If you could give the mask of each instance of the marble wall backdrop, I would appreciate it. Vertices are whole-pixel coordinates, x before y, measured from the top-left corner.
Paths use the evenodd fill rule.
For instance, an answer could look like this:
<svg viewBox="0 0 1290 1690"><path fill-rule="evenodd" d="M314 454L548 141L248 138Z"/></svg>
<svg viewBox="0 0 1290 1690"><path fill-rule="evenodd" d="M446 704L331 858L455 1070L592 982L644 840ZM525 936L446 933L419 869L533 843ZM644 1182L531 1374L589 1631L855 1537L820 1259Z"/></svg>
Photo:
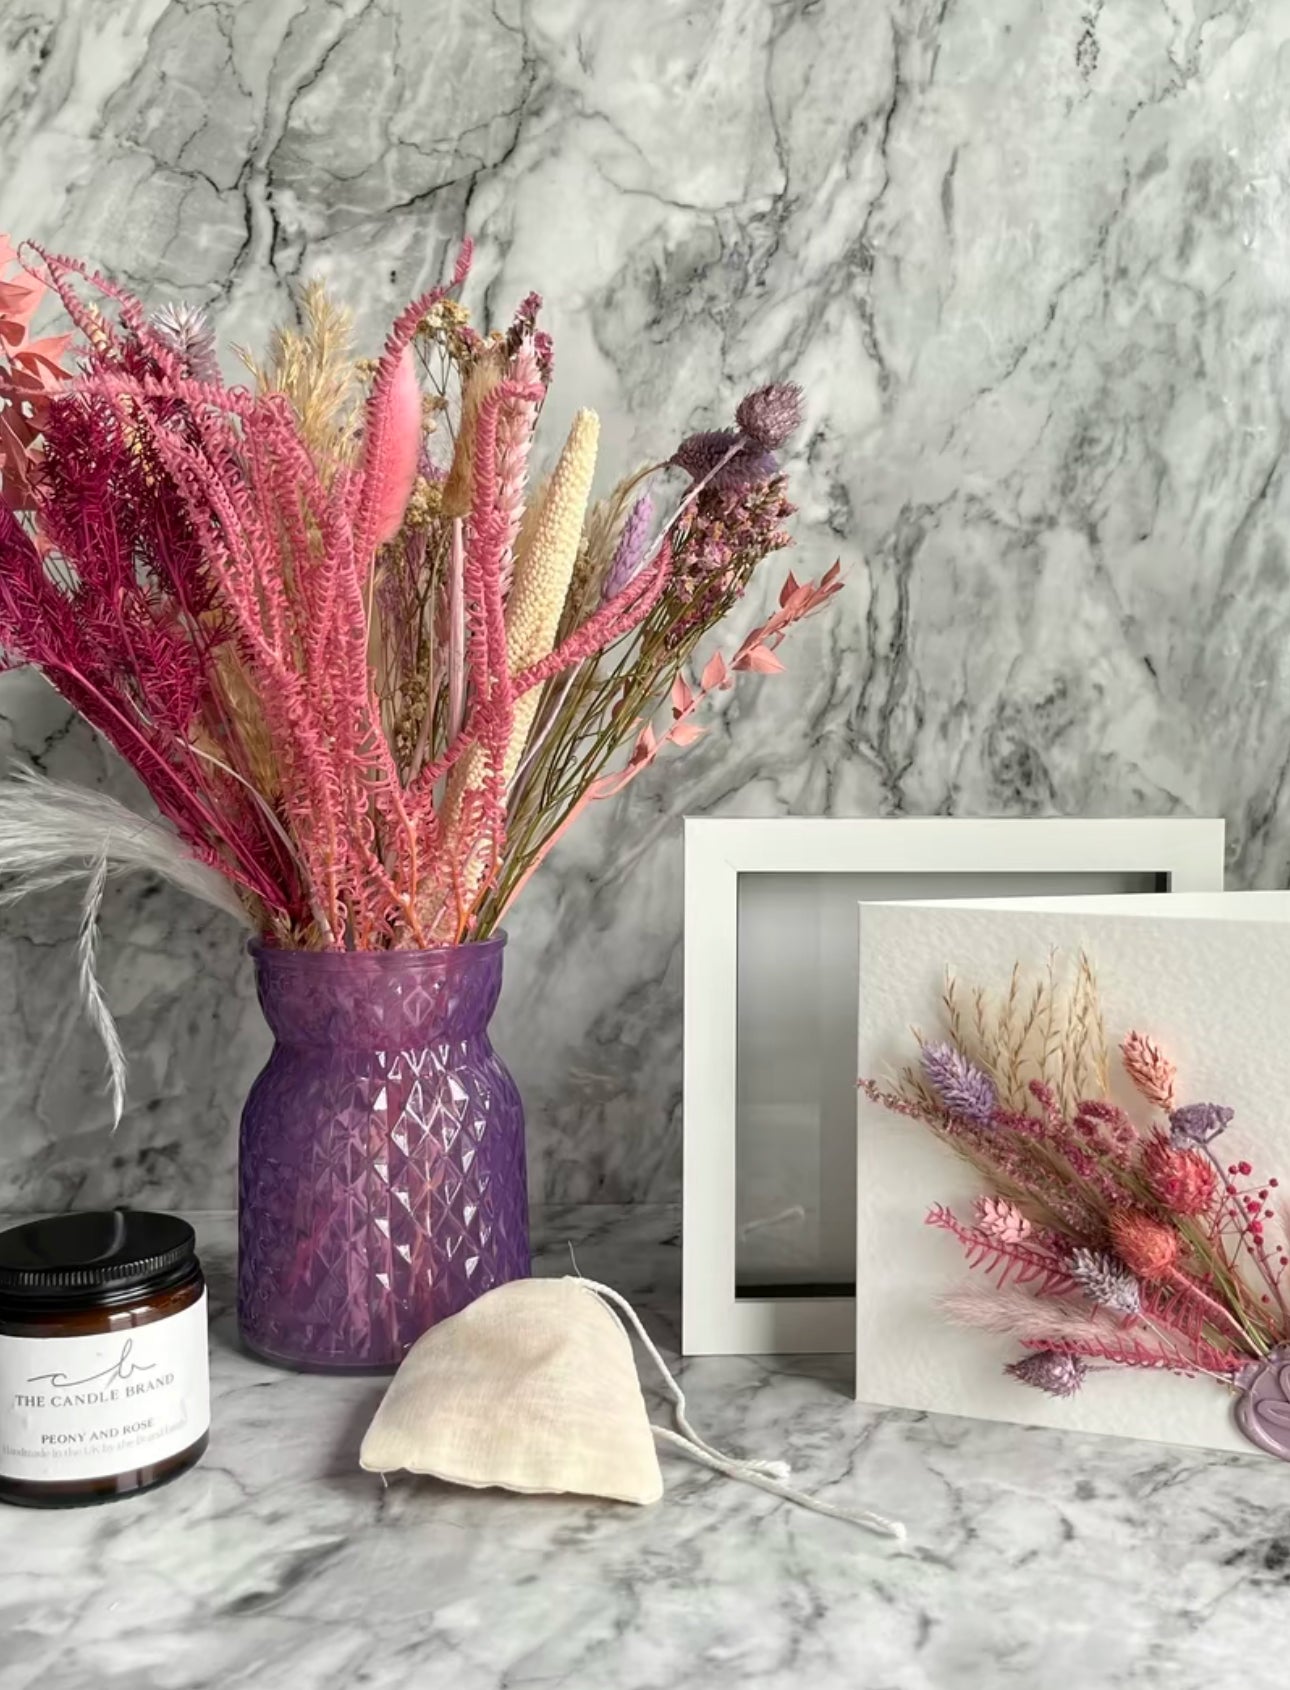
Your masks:
<svg viewBox="0 0 1290 1690"><path fill-rule="evenodd" d="M231 340L257 341L314 272L351 296L370 346L397 305L437 277L464 231L479 241L472 302L501 312L532 285L547 294L559 349L550 438L579 402L602 411L610 461L646 459L693 425L718 423L751 383L792 374L807 388L810 418L798 451L800 569L846 560L846 595L787 649L789 674L740 688L705 741L586 824L540 875L516 920L500 1038L530 1103L535 1188L551 1198L640 1199L673 1195L679 1183L680 824L682 813L1225 813L1236 885L1286 883L1288 770L1286 482L1290 4L1277 0L613 0L26 0L0 8L0 227L85 253L150 296L209 303ZM97 1048L74 1010L71 902L37 900L5 913L0 938L0 1204L59 1205L109 1198L219 1206L232 1197L236 1110L266 1047L237 935L226 921L149 884L116 889L107 909L103 973L132 1057L132 1108L111 1137ZM5 746L52 773L122 788L123 777L41 684L21 674L0 681ZM771 566L749 620L778 586Z"/></svg>

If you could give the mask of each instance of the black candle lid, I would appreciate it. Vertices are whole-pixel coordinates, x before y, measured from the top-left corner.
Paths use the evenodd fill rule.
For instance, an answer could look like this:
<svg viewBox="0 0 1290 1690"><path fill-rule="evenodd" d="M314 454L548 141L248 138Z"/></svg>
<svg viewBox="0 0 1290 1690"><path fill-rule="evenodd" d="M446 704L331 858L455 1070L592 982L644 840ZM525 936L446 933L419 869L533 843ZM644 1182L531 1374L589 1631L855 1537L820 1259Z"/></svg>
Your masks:
<svg viewBox="0 0 1290 1690"><path fill-rule="evenodd" d="M10 1303L31 1299L46 1303L60 1296L79 1304L119 1299L123 1292L149 1290L176 1279L195 1261L195 1233L187 1221L162 1213L121 1210L64 1214L15 1226L0 1233L0 1296Z"/></svg>

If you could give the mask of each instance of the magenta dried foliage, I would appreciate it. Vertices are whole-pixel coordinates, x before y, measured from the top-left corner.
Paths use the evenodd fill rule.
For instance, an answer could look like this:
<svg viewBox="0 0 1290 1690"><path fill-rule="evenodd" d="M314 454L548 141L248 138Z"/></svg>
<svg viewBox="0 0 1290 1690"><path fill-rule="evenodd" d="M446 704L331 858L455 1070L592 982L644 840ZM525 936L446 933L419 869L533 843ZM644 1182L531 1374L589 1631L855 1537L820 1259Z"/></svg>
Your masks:
<svg viewBox="0 0 1290 1690"><path fill-rule="evenodd" d="M1243 1359L1232 1352L1204 1343L1194 1346L1174 1344L1156 1337L1138 1335L1138 1329L1132 1327L1108 1328L1105 1339L1094 1342L1054 1339L1045 1341L1051 1352L1089 1361L1101 1361L1117 1366L1168 1371L1190 1377L1205 1373L1225 1379L1234 1378L1243 1365Z"/></svg>
<svg viewBox="0 0 1290 1690"><path fill-rule="evenodd" d="M629 643L661 604L669 621L649 648L674 719L662 735L628 717L575 736L580 780L561 779L556 826L523 833L523 864L486 916L494 925L547 850L586 804L622 790L668 742L683 747L704 731L689 719L701 698L732 685L736 671L775 672L784 634L840 590L836 565L817 583L786 582L777 608L692 689L670 642L715 624L742 592L753 567L787 540L781 521L791 510L764 443L788 424L797 398L784 386L749 395L727 475L691 493L651 545L647 498L631 509L601 604L582 608L553 650L520 668L510 661L507 604L525 508L529 447L551 373L551 339L538 327L539 297L524 298L506 334L481 336L447 297L470 267L466 242L448 286L429 289L396 319L374 364L341 369L340 384L366 378L366 400L323 449L286 392L225 387L206 319L183 305L148 314L135 297L78 261L29 248L38 276L0 285L0 467L24 517L0 508L0 646L8 663L35 663L134 768L186 843L242 890L256 924L281 943L353 948L420 945L473 936L508 849L509 756L518 700L556 682L535 704L539 744L578 669ZM459 393L479 360L502 361L504 379L482 402L468 453L469 513L448 510L426 439L443 413L442 389L423 400L413 358L450 335ZM53 290L85 342L71 378L52 361L64 342L28 343L25 325L44 286ZM586 751L604 742L633 749L625 765L607 768ZM439 808L459 769L472 772L448 825ZM0 241L0 273L14 256Z"/></svg>
<svg viewBox="0 0 1290 1690"><path fill-rule="evenodd" d="M1032 1287L1038 1296L1067 1296L1078 1288L1067 1263L1043 1244L1032 1241L1006 1242L962 1223L946 1206L936 1205L927 1213L926 1224L948 1231L961 1243L969 1269L979 1270L998 1287L1013 1284Z"/></svg>

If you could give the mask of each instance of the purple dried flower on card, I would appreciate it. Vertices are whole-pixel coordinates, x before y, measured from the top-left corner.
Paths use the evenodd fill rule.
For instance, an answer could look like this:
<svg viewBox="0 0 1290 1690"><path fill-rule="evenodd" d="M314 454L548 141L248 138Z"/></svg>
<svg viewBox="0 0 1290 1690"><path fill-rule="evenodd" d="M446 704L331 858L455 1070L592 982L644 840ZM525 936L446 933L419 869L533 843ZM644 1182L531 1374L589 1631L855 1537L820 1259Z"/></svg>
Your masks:
<svg viewBox="0 0 1290 1690"><path fill-rule="evenodd" d="M1006 1366L1005 1371L1009 1376L1058 1398L1070 1397L1080 1389L1087 1372L1087 1367L1079 1357L1066 1355L1056 1351L1047 1350L1036 1352Z"/></svg>
<svg viewBox="0 0 1290 1690"><path fill-rule="evenodd" d="M737 491L768 482L775 474L778 466L773 455L755 442L733 430L699 432L688 437L680 445L670 461L697 481L707 480L707 486L722 491Z"/></svg>
<svg viewBox="0 0 1290 1690"><path fill-rule="evenodd" d="M624 523L603 588L602 596L605 601L615 598L628 585L638 572L645 556L653 508L653 501L647 493L635 502Z"/></svg>
<svg viewBox="0 0 1290 1690"><path fill-rule="evenodd" d="M978 1126L990 1126L998 1102L996 1089L991 1079L954 1047L948 1044L923 1046L922 1063L924 1075L951 1114Z"/></svg>
<svg viewBox="0 0 1290 1690"><path fill-rule="evenodd" d="M1234 1109L1210 1103L1196 1103L1174 1110L1169 1116L1172 1144L1177 1148L1187 1148L1198 1145L1204 1146L1226 1129L1234 1117Z"/></svg>
<svg viewBox="0 0 1290 1690"><path fill-rule="evenodd" d="M1080 1247L1072 1253L1068 1263L1070 1276L1093 1303L1125 1315L1138 1314L1141 1304L1141 1289L1138 1281L1112 1253Z"/></svg>
<svg viewBox="0 0 1290 1690"><path fill-rule="evenodd" d="M802 418L802 391L795 383L775 383L749 393L740 403L735 416L740 431L758 446L768 451L778 449L800 425Z"/></svg>

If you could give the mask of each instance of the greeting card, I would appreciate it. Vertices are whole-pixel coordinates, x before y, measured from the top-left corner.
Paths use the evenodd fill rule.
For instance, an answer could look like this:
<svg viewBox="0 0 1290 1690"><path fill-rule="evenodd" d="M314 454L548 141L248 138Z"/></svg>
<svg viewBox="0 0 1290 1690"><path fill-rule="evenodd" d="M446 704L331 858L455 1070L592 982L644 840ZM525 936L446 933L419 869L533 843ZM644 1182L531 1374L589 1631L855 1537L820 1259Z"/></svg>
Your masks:
<svg viewBox="0 0 1290 1690"><path fill-rule="evenodd" d="M861 906L856 1393L864 1401L1233 1450L1290 1453L1290 1074L1290 893L994 904Z"/></svg>

